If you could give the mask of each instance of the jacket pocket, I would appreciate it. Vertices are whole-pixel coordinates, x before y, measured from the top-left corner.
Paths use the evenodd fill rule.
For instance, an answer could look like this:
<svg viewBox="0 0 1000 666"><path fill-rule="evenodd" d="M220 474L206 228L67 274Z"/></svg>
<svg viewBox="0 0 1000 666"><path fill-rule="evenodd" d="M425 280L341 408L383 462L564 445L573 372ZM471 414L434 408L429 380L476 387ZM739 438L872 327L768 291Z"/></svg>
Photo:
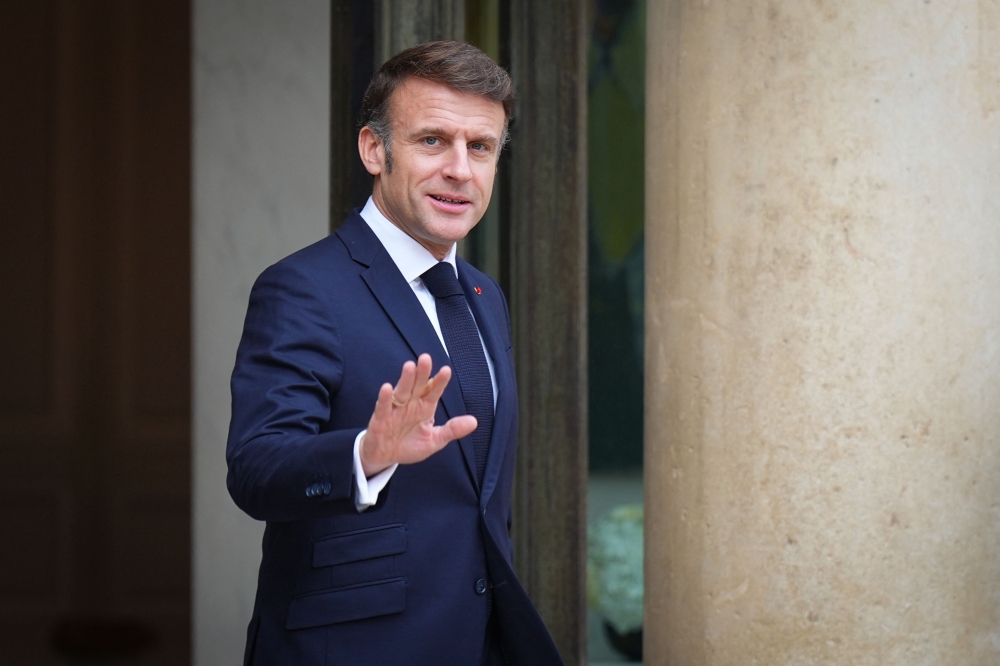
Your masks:
<svg viewBox="0 0 1000 666"><path fill-rule="evenodd" d="M286 620L286 629L293 630L351 621L402 612L405 607L405 579L400 577L305 595L293 599L290 604Z"/></svg>
<svg viewBox="0 0 1000 666"><path fill-rule="evenodd" d="M314 545L312 565L317 568L404 553L406 549L406 536L405 527L400 523L333 535L317 540Z"/></svg>

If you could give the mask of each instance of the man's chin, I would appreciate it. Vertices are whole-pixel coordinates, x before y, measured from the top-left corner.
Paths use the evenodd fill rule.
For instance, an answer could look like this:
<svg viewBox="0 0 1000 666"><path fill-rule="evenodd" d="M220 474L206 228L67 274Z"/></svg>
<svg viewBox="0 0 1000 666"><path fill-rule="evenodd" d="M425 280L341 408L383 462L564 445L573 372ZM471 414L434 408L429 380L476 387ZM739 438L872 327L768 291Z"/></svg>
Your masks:
<svg viewBox="0 0 1000 666"><path fill-rule="evenodd" d="M443 244L452 244L465 238L478 221L472 222L465 218L442 218L439 216L435 216L431 223L425 226L430 237L434 238L436 242Z"/></svg>

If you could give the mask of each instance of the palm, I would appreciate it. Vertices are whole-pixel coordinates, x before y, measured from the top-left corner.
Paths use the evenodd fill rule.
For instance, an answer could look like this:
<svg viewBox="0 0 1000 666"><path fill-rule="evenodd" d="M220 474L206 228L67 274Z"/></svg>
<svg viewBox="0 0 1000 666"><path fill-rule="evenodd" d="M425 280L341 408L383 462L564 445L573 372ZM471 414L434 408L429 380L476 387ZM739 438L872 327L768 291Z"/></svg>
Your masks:
<svg viewBox="0 0 1000 666"><path fill-rule="evenodd" d="M404 364L400 378L395 387L387 383L382 386L362 446L361 456L366 476L397 463L408 464L419 462L434 454L452 441L468 435L477 425L474 417L467 415L453 418L440 427L433 424L438 402L451 377L451 369L445 365L434 377L430 377L431 360L428 354L422 354L415 365L411 360Z"/></svg>

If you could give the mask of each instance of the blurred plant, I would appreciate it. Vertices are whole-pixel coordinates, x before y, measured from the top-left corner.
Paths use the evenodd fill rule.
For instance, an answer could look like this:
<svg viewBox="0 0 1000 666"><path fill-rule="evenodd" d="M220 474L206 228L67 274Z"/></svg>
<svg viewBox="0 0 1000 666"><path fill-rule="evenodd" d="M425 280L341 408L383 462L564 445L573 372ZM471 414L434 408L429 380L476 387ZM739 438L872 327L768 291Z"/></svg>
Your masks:
<svg viewBox="0 0 1000 666"><path fill-rule="evenodd" d="M643 505L624 505L616 508L593 525L588 534L588 604L618 633L624 635L641 629L643 620Z"/></svg>

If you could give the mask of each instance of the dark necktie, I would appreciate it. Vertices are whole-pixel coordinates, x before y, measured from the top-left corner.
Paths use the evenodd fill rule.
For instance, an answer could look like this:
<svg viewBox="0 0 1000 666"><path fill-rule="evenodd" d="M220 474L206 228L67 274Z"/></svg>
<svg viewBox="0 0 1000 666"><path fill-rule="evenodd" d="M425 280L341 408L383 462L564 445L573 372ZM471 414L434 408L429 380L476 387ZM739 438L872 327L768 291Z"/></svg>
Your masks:
<svg viewBox="0 0 1000 666"><path fill-rule="evenodd" d="M426 287L435 298L439 323L455 377L459 383L467 412L477 419L477 428L469 437L473 444L478 484L482 485L494 418L493 390L486 358L475 321L452 264L441 261L421 276Z"/></svg>

